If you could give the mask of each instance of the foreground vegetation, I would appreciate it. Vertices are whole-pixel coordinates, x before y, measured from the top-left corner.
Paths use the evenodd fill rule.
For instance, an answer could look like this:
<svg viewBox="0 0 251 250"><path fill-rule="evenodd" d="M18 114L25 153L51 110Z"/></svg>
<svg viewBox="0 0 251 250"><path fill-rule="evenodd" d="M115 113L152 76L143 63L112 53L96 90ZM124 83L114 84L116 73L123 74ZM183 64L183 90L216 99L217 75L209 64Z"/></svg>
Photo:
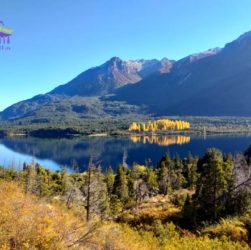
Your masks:
<svg viewBox="0 0 251 250"><path fill-rule="evenodd" d="M1 249L186 249L250 249L251 217L251 178L250 174L251 152L251 147L243 154L233 155L223 155L218 149L211 149L200 159L189 154L185 159L180 159L178 155L172 158L168 154L164 155L157 166L143 166L135 164L131 169L119 165L115 174L110 167L103 173L100 167L95 166L94 159L90 160L88 170L82 173L51 172L34 163L29 165L24 164L23 169L17 170L10 168L0 168L0 243Z"/></svg>

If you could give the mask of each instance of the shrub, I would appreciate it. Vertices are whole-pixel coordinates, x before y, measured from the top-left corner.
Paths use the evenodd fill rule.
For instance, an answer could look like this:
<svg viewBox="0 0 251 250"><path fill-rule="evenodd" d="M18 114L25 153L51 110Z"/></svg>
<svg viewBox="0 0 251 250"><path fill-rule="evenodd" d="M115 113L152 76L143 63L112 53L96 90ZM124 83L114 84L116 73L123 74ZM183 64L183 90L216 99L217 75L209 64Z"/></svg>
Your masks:
<svg viewBox="0 0 251 250"><path fill-rule="evenodd" d="M219 223L212 225L208 227L203 230L203 233L207 234L211 237L215 237L222 238L226 237L234 241L247 241L248 239L248 232L246 228L245 229L245 224L240 220L236 218L230 218L228 219L221 219Z"/></svg>
<svg viewBox="0 0 251 250"><path fill-rule="evenodd" d="M26 196L15 183L0 181L0 246L4 246L3 249L65 249L74 240L79 237L79 230L76 229L83 226L70 212L65 214L64 210L58 207L38 201L30 195Z"/></svg>

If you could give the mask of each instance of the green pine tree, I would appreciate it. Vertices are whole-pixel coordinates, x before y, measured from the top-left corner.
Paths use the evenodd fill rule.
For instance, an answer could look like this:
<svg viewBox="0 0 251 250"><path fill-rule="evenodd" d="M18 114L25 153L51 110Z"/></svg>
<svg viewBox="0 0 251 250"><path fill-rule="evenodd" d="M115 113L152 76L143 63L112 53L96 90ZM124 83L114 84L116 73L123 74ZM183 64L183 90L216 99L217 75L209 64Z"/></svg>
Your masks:
<svg viewBox="0 0 251 250"><path fill-rule="evenodd" d="M198 214L201 218L199 219L214 221L218 219L224 212L225 207L224 202L229 194L234 181L233 170L233 162L229 160L224 162L222 154L219 150L215 149L209 149L203 158L200 163L201 164L200 169L201 169L200 178L198 179L198 183L195 196L196 202L197 207L198 205Z"/></svg>
<svg viewBox="0 0 251 250"><path fill-rule="evenodd" d="M115 177L113 192L122 202L126 202L129 196L128 187L127 170L124 166L120 165L119 167L118 165L117 173Z"/></svg>

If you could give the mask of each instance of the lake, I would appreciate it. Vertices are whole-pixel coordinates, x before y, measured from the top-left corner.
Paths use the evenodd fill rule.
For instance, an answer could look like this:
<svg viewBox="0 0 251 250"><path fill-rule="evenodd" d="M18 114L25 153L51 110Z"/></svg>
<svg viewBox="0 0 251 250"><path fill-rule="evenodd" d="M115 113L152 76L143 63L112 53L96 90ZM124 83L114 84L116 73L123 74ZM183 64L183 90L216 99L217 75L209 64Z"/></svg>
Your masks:
<svg viewBox="0 0 251 250"><path fill-rule="evenodd" d="M63 166L70 171L83 171L86 167L91 156L97 164L99 164L104 168L111 166L115 169L121 163L130 166L135 162L143 165L147 161L151 160L152 164L157 164L161 157L168 151L173 156L177 153L183 158L190 152L194 155L202 156L208 148L216 147L220 149L225 153L235 153L245 151L251 143L251 135L245 134L237 135L211 135L206 137L200 136L148 136L140 137L136 136L126 137L89 137L74 139L49 139L27 138L4 138L0 139L0 165L7 167L12 166L16 168L20 168L24 162L30 163L34 161L49 169L56 170L60 170Z"/></svg>

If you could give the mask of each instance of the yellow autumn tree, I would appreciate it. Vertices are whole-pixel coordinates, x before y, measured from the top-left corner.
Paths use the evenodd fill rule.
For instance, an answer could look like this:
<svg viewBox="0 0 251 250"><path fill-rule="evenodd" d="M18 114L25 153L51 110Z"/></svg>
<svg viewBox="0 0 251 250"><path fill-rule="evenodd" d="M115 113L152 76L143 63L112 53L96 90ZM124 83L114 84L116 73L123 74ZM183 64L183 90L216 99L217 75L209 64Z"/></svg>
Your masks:
<svg viewBox="0 0 251 250"><path fill-rule="evenodd" d="M140 125L135 122L133 122L129 127L129 131L135 131L140 132Z"/></svg>
<svg viewBox="0 0 251 250"><path fill-rule="evenodd" d="M163 131L178 130L182 130L189 129L190 127L190 123L186 121L178 120L162 119L158 119L160 120L153 121L149 121L145 123L138 123L134 122L130 124L129 129L129 131L136 132L152 132Z"/></svg>

